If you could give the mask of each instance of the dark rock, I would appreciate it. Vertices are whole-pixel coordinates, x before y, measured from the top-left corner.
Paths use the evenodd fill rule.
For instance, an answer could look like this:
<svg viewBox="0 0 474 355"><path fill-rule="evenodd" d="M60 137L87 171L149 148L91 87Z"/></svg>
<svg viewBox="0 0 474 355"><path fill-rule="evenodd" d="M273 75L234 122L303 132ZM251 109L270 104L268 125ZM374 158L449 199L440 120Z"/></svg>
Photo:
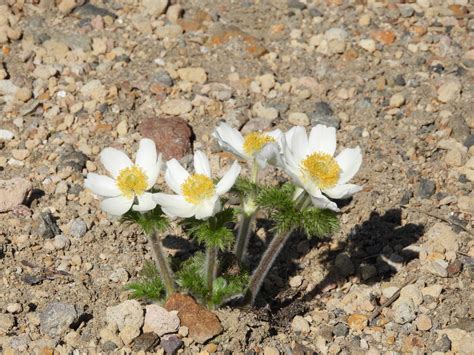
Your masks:
<svg viewBox="0 0 474 355"><path fill-rule="evenodd" d="M435 345L433 350L441 352L446 352L450 351L451 347L451 342L447 335L444 334L438 341L436 341Z"/></svg>
<svg viewBox="0 0 474 355"><path fill-rule="evenodd" d="M400 201L400 205L407 205L412 197L413 196L413 192L409 190L410 191L405 191Z"/></svg>
<svg viewBox="0 0 474 355"><path fill-rule="evenodd" d="M163 158L167 160L173 158L180 159L191 151L191 146L192 130L184 119L177 117L162 117L158 118L149 118L144 120L139 126L139 130L143 137L153 139L159 152L163 153Z"/></svg>
<svg viewBox="0 0 474 355"><path fill-rule="evenodd" d="M394 83L398 86L405 86L406 84L406 82L404 76L402 74L398 74L394 79Z"/></svg>
<svg viewBox="0 0 474 355"><path fill-rule="evenodd" d="M463 145L469 149L472 146L474 145L474 134L470 134L466 139L463 144L465 144Z"/></svg>
<svg viewBox="0 0 474 355"><path fill-rule="evenodd" d="M155 347L160 343L160 339L158 335L152 332L148 333L143 333L138 337L135 339L133 345L132 350L135 352L142 351L149 352L153 352Z"/></svg>
<svg viewBox="0 0 474 355"><path fill-rule="evenodd" d="M445 68L442 64L438 63L439 64L436 64L430 67L430 70L435 73L440 74L444 72Z"/></svg>
<svg viewBox="0 0 474 355"><path fill-rule="evenodd" d="M322 124L328 126L335 127L337 130L340 126L340 119L336 116L335 116L333 111L330 105L326 102L321 101L315 104L315 110L308 116L310 116L312 127L318 124Z"/></svg>
<svg viewBox="0 0 474 355"><path fill-rule="evenodd" d="M161 345L167 355L172 355L176 354L179 349L183 346L183 342L178 336L174 335L167 335L169 336L164 336L161 340Z"/></svg>
<svg viewBox="0 0 474 355"><path fill-rule="evenodd" d="M350 275L354 273L354 266L350 258L347 254L343 253L341 253L336 256L335 263L335 265L341 275L345 277Z"/></svg>
<svg viewBox="0 0 474 355"><path fill-rule="evenodd" d="M448 265L447 270L449 278L450 277L457 275L462 269L463 264L462 263L461 261L457 260Z"/></svg>
<svg viewBox="0 0 474 355"><path fill-rule="evenodd" d="M75 171L80 172L85 167L86 163L89 159L85 154L79 151L73 150L72 146L67 146L62 153L59 158L59 163L57 169L62 170L68 167Z"/></svg>
<svg viewBox="0 0 474 355"><path fill-rule="evenodd" d="M56 302L47 305L45 309L41 312L39 316L40 320L40 329L41 333L46 334L52 337L60 336L65 334L70 327L72 325L76 322L79 317L78 313L73 305Z"/></svg>
<svg viewBox="0 0 474 355"><path fill-rule="evenodd" d="M76 238L80 238L86 234L87 230L87 225L82 219L78 218L75 218L71 223L69 229L69 234L74 237Z"/></svg>
<svg viewBox="0 0 474 355"><path fill-rule="evenodd" d="M323 17L323 13L318 10L317 8L313 7L311 7L308 12L311 17Z"/></svg>
<svg viewBox="0 0 474 355"><path fill-rule="evenodd" d="M116 20L117 16L114 12L113 12L105 8L99 7L92 4L88 2L87 2L82 6L80 6L73 10L73 13L83 17L90 16L92 17L97 16L103 16L101 17L109 16Z"/></svg>
<svg viewBox="0 0 474 355"><path fill-rule="evenodd" d="M425 199L432 197L436 190L436 185L434 181L427 179L422 178L420 183L418 191L418 196Z"/></svg>
<svg viewBox="0 0 474 355"><path fill-rule="evenodd" d="M402 17L407 18L413 16L414 12L414 10L411 6L405 5L401 6L399 6L399 10Z"/></svg>
<svg viewBox="0 0 474 355"><path fill-rule="evenodd" d="M114 352L117 348L118 347L114 342L110 341L107 341L101 345L102 350L106 352Z"/></svg>
<svg viewBox="0 0 474 355"><path fill-rule="evenodd" d="M56 223L56 218L49 212L42 212L39 217L36 223L37 225L36 231L36 235L37 235L46 239L50 239L55 237L57 235L61 234L61 230L59 228Z"/></svg>
<svg viewBox="0 0 474 355"><path fill-rule="evenodd" d="M343 323L340 323L336 324L333 330L334 337L345 336L347 335L349 331L349 327L345 324Z"/></svg>
<svg viewBox="0 0 474 355"><path fill-rule="evenodd" d="M293 9L303 10L306 9L307 5L297 0L287 0L288 8Z"/></svg>
<svg viewBox="0 0 474 355"><path fill-rule="evenodd" d="M173 80L169 74L166 70L159 70L158 72L154 74L151 78L152 83L157 83L163 86L168 87L172 87L174 83Z"/></svg>

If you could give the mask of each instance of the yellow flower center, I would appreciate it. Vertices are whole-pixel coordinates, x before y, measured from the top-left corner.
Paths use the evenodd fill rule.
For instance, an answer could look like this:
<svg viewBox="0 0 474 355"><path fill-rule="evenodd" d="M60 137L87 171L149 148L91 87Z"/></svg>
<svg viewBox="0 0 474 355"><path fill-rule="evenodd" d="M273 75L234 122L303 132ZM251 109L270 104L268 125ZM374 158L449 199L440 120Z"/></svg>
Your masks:
<svg viewBox="0 0 474 355"><path fill-rule="evenodd" d="M252 155L260 151L266 143L274 142L275 140L274 138L266 134L259 132L254 132L247 134L244 139L243 148L246 153L250 155Z"/></svg>
<svg viewBox="0 0 474 355"><path fill-rule="evenodd" d="M334 187L338 182L341 170L336 160L330 155L325 153L320 152L316 152L309 155L301 162L301 167L303 171L319 188L324 189Z"/></svg>
<svg viewBox="0 0 474 355"><path fill-rule="evenodd" d="M209 198L213 196L215 192L214 184L212 180L208 176L201 174L194 174L189 176L186 180L181 186L182 193L185 198L185 200L193 204L198 204L203 200Z"/></svg>
<svg viewBox="0 0 474 355"><path fill-rule="evenodd" d="M138 196L144 193L147 187L147 178L145 174L139 166L133 166L122 169L116 179L116 184L119 189L123 195L128 198L133 198L134 196Z"/></svg>

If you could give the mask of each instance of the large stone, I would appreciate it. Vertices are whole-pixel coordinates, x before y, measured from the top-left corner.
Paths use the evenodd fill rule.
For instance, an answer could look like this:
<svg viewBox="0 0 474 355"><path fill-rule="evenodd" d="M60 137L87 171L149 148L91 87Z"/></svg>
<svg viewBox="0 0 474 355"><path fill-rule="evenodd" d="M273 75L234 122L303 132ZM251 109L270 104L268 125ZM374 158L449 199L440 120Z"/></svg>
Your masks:
<svg viewBox="0 0 474 355"><path fill-rule="evenodd" d="M30 181L22 178L14 178L9 180L0 180L0 212L6 212L11 210L22 203L28 195L32 189L32 185Z"/></svg>
<svg viewBox="0 0 474 355"><path fill-rule="evenodd" d="M149 118L144 120L139 126L139 130L142 136L154 140L156 146L158 151L161 152L166 160L173 158L179 159L191 152L191 143L192 131L186 121L178 117L163 117L159 118Z"/></svg>
<svg viewBox="0 0 474 355"><path fill-rule="evenodd" d="M158 16L164 13L168 5L168 0L143 0L142 3L143 8L145 13L148 15L154 16Z"/></svg>
<svg viewBox="0 0 474 355"><path fill-rule="evenodd" d="M127 300L115 306L111 306L106 309L106 321L110 327L118 329L121 340L127 345L131 343L131 341L140 335L140 330L144 321L143 311L139 302L135 300Z"/></svg>
<svg viewBox="0 0 474 355"><path fill-rule="evenodd" d="M393 318L396 323L400 324L404 324L413 321L416 317L415 310L415 306L412 300L403 298L404 299L399 299L395 302L393 306L394 316Z"/></svg>
<svg viewBox="0 0 474 355"><path fill-rule="evenodd" d="M188 68L182 68L177 70L179 77L183 80L188 81L200 84L204 84L207 80L207 76L206 71L202 68L186 67Z"/></svg>
<svg viewBox="0 0 474 355"><path fill-rule="evenodd" d="M432 226L425 235L426 241L423 245L427 252L456 252L458 249L458 237L456 233L452 231L451 227L446 224L439 222Z"/></svg>
<svg viewBox="0 0 474 355"><path fill-rule="evenodd" d="M172 99L162 104L161 109L164 113L168 115L175 116L183 115L190 112L191 111L193 107L192 103L188 100L182 99Z"/></svg>
<svg viewBox="0 0 474 355"><path fill-rule="evenodd" d="M77 320L79 316L74 305L67 304L56 302L47 305L45 309L41 312L39 316L40 320L40 329L41 333L46 334L52 337L58 337L64 335L68 330L73 323Z"/></svg>
<svg viewBox="0 0 474 355"><path fill-rule="evenodd" d="M444 83L439 87L437 92L438 96L437 95L438 100L444 103L446 103L456 99L459 97L461 90L461 85L460 81L456 79L452 79Z"/></svg>
<svg viewBox="0 0 474 355"><path fill-rule="evenodd" d="M176 311L172 311L170 312L156 304L146 305L146 310L143 331L146 333L153 332L161 337L165 334L172 333L176 332L179 329L180 321Z"/></svg>
<svg viewBox="0 0 474 355"><path fill-rule="evenodd" d="M164 307L169 311L177 310L181 323L181 325L186 326L189 330L189 336L199 343L203 343L221 333L223 329L217 316L213 313L197 303L192 297L180 294L173 294L166 303Z"/></svg>

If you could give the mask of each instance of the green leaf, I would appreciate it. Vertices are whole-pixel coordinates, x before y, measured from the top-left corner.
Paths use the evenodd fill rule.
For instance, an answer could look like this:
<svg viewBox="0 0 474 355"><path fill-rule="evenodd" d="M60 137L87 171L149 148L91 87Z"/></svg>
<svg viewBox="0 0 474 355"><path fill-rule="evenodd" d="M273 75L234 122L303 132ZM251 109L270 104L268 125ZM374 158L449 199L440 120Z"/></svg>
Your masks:
<svg viewBox="0 0 474 355"><path fill-rule="evenodd" d="M230 208L226 208L214 216L209 218L206 220L200 220L193 218L183 220L181 224L188 229L189 234L196 238L199 243L206 245L206 247L216 247L223 251L231 247L235 238L232 230L228 225L236 220L236 218L234 209Z"/></svg>
<svg viewBox="0 0 474 355"><path fill-rule="evenodd" d="M163 300L166 296L165 292L165 288L162 282L158 271L154 265L150 262L145 262L144 266L140 273L140 278L138 281L132 282L126 285L123 289L131 291L130 297L133 298L151 301Z"/></svg>
<svg viewBox="0 0 474 355"><path fill-rule="evenodd" d="M249 178L241 176L239 176L235 183L230 191L232 193L234 193L242 197L252 196L257 195L257 194L261 187L257 184L253 183Z"/></svg>
<svg viewBox="0 0 474 355"><path fill-rule="evenodd" d="M177 283L185 290L186 290L201 301L206 301L209 291L207 288L206 280L205 265L205 253L199 252L192 257L182 263L180 270L176 273L177 279Z"/></svg>
<svg viewBox="0 0 474 355"><path fill-rule="evenodd" d="M237 275L226 275L216 278L213 283L213 290L211 298L209 302L213 307L217 307L221 305L232 298L237 296L242 295L247 286L249 278L247 273Z"/></svg>
<svg viewBox="0 0 474 355"><path fill-rule="evenodd" d="M169 222L166 216L158 205L152 210L148 211L144 213L132 210L130 210L122 216L121 221L124 223L135 223L139 225L147 235L155 230L159 232L165 231L169 226Z"/></svg>
<svg viewBox="0 0 474 355"><path fill-rule="evenodd" d="M320 209L313 207L311 207L300 211L300 229L304 231L307 236L311 238L312 236L321 237L326 235L330 235L336 232L339 228L339 220L337 214L331 210L327 209Z"/></svg>

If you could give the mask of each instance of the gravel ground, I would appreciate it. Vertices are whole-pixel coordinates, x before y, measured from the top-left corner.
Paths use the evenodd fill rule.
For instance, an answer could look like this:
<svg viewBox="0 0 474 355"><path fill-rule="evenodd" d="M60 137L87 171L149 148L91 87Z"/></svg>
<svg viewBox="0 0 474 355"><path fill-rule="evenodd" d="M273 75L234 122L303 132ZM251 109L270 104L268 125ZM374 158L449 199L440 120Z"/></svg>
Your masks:
<svg viewBox="0 0 474 355"><path fill-rule="evenodd" d="M474 5L468 0L420 0L390 1L359 0L219 1L152 1L0 0L0 350L7 355L17 352L66 353L75 349L92 352L225 353L302 354L307 353L338 354L427 353L474 354L474 220L474 89ZM166 157L176 157L188 165L193 149L207 150L216 169L226 167L233 158L220 152L210 133L221 119L244 131L324 123L338 128L339 147L361 146L365 161L354 181L365 189L343 205L340 232L328 240L308 240L296 234L267 279L254 309L223 308L206 315L206 326L177 318L172 306L158 307L129 300L122 286L137 277L145 259L151 259L145 238L135 227L122 227L99 210L99 200L82 187L87 172L103 172L97 154L108 145L133 153L141 136L152 137ZM169 254L185 258L196 248L176 230L164 240ZM268 240L263 221L251 243L250 261L255 263ZM189 312L206 312L191 303ZM268 181L281 178L269 170Z"/></svg>

